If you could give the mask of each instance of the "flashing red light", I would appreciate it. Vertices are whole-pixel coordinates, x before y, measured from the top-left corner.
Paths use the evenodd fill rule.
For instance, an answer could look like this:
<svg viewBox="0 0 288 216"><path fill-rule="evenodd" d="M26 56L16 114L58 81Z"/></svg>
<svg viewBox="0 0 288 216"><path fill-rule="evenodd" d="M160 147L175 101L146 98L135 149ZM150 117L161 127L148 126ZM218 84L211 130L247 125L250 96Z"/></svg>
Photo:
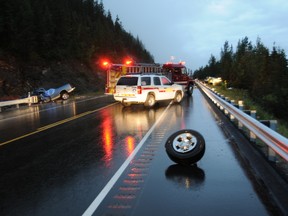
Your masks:
<svg viewBox="0 0 288 216"><path fill-rule="evenodd" d="M126 60L125 63L126 65L130 65L134 62L131 60Z"/></svg>
<svg viewBox="0 0 288 216"><path fill-rule="evenodd" d="M103 63L102 61L102 66L106 67L110 64L109 63L108 61L104 61Z"/></svg>
<svg viewBox="0 0 288 216"><path fill-rule="evenodd" d="M103 67L101 68L106 69L111 66L111 65L110 61L109 61L105 59L104 60L100 60L100 65L99 63L100 67Z"/></svg>

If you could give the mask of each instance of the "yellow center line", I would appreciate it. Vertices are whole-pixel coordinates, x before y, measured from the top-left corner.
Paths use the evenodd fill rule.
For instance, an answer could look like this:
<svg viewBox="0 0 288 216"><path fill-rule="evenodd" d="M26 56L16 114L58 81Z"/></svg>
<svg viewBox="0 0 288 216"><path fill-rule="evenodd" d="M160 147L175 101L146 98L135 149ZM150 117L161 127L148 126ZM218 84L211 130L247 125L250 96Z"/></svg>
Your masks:
<svg viewBox="0 0 288 216"><path fill-rule="evenodd" d="M62 120L56 122L39 128L37 130L26 134L15 138L4 142L0 143L0 146L2 146L10 143L24 138L38 133L46 130L57 126L74 120L90 114L97 112L110 106L114 105L119 102L111 104L101 108L95 110L89 111L73 116L66 119Z"/></svg>
<svg viewBox="0 0 288 216"><path fill-rule="evenodd" d="M58 121L54 123L41 127L37 129L38 132L49 129L49 128L53 128L54 127L65 123L79 118L85 116L94 112L99 111L97 110L93 111L89 111L73 116L63 120Z"/></svg>

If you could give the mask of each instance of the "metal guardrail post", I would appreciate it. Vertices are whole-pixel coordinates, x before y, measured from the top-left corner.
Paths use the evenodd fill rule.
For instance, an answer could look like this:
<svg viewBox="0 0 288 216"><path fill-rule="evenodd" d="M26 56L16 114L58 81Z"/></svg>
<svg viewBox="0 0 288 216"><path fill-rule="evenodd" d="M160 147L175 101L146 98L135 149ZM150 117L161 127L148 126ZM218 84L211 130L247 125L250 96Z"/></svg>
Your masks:
<svg viewBox="0 0 288 216"><path fill-rule="evenodd" d="M244 106L244 102L240 100L239 102L238 100L238 103L239 109L243 111Z"/></svg>
<svg viewBox="0 0 288 216"><path fill-rule="evenodd" d="M262 123L268 127L275 131L277 131L277 120L260 120L261 124ZM277 155L275 151L270 147L268 147L268 160L272 162L277 162Z"/></svg>
<svg viewBox="0 0 288 216"><path fill-rule="evenodd" d="M239 100L241 101L238 101L238 105L235 106L240 110L243 111L244 104L243 101ZM243 125L241 121L238 121L238 129L242 130L243 129Z"/></svg>
<svg viewBox="0 0 288 216"><path fill-rule="evenodd" d="M35 103L38 103L38 97L36 96L30 96L32 97L28 97L28 103L29 101L28 105L30 106Z"/></svg>
<svg viewBox="0 0 288 216"><path fill-rule="evenodd" d="M230 112L230 121L234 122L235 118ZM230 101L231 105L235 106L235 100L232 100Z"/></svg>
<svg viewBox="0 0 288 216"><path fill-rule="evenodd" d="M253 118L256 119L256 110L244 110L245 113L249 115ZM255 134L253 132L249 131L249 135L250 141L254 143L255 141L256 143L256 138L257 138Z"/></svg>

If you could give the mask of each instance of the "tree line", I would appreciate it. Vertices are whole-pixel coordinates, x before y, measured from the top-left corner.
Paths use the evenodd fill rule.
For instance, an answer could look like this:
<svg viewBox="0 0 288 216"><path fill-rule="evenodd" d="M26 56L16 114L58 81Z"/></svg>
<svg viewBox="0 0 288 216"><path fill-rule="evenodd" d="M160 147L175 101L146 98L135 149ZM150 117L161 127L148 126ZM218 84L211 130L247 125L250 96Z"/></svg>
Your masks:
<svg viewBox="0 0 288 216"><path fill-rule="evenodd" d="M44 61L70 59L76 59L87 62L93 61L102 56L106 56L115 61L119 61L124 56L133 56L137 61L150 62L154 62L153 56L145 49L143 44L138 37L135 37L124 29L118 17L113 21L110 11L106 12L103 3L96 0L60 0L56 1L52 0L0 0L0 56L10 54L20 59L27 61L39 62Z"/></svg>
<svg viewBox="0 0 288 216"><path fill-rule="evenodd" d="M241 40L239 40L235 51L233 50L233 46L229 44L227 40L222 48L219 61L212 54L206 67L202 67L194 72L194 77L200 79L204 79L209 76L214 77L220 77L227 82L228 87L232 87L247 90L249 96L267 110L288 122L288 67L285 51L274 45L271 52L262 42L260 38L258 38L254 46L247 36Z"/></svg>

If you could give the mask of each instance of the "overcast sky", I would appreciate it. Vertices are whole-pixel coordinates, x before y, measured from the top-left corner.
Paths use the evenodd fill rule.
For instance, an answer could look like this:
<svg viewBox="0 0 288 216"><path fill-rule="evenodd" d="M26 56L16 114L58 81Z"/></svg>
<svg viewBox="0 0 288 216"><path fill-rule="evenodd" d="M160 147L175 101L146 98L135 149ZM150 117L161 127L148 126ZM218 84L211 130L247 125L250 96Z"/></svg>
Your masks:
<svg viewBox="0 0 288 216"><path fill-rule="evenodd" d="M235 52L238 41L243 39L246 35L254 46L258 36L264 44L271 52L273 45L285 50L286 56L288 53L288 0L102 0L105 10L110 11L114 20L118 16L124 29L142 41L145 47L154 57L156 63L163 63L173 60L174 62L185 61L188 68L195 70L207 64L212 54L219 60L221 50L226 40L233 46Z"/></svg>

